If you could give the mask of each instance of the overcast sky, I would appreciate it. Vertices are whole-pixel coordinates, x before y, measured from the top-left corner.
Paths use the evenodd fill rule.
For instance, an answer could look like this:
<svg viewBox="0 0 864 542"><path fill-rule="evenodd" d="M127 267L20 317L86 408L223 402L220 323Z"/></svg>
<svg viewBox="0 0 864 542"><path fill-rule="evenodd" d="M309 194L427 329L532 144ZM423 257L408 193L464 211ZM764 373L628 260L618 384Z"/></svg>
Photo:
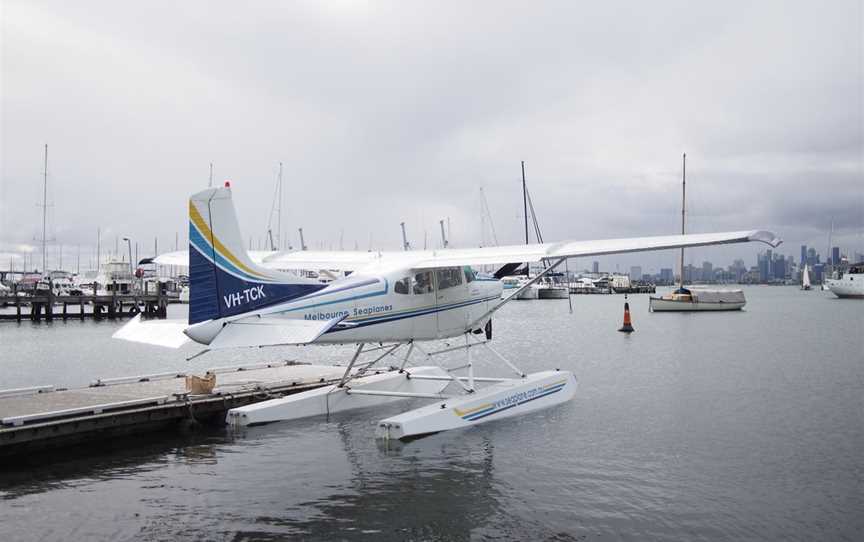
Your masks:
<svg viewBox="0 0 864 542"><path fill-rule="evenodd" d="M283 228L297 246L296 227L303 226L309 248L355 248L399 249L402 220L415 247L439 243L438 220L449 216L454 246L476 246L480 241L479 188L484 187L499 243L518 243L521 238L520 160L524 160L538 218L546 240L607 238L676 233L680 225L681 153L687 152L689 232L768 228L786 239L780 252L797 255L803 242L825 252L832 218L836 242L847 252L864 252L863 2L564 2L560 3L444 2L50 2L2 0L0 254L29 250L40 236L43 145L49 144L49 236L65 246L68 268L80 243L83 261L90 258L99 226L107 249L122 235L137 240L141 257L152 252L154 236L165 250L185 241L187 196L207 185L210 161L218 183L231 178L242 231L256 245L265 237L279 161L285 168ZM692 250L687 260L727 264L736 256L752 266L762 245ZM604 260L609 265L642 264L644 269L673 266L669 252Z"/></svg>

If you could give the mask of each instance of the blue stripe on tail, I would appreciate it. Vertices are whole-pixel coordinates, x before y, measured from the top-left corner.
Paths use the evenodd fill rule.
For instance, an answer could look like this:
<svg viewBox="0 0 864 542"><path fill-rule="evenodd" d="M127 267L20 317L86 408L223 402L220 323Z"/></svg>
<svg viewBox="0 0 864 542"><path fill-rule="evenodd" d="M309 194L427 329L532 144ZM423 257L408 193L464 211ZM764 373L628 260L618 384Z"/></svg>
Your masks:
<svg viewBox="0 0 864 542"><path fill-rule="evenodd" d="M190 243L189 249L190 269L189 281L190 293L188 322L192 324L211 319L219 318L219 308L217 302L217 295L213 295L217 292L216 267L208 260Z"/></svg>
<svg viewBox="0 0 864 542"><path fill-rule="evenodd" d="M190 298L189 325L203 321L238 315L301 297L325 288L325 284L300 284L268 283L243 280L222 270L199 252L195 246L190 244Z"/></svg>

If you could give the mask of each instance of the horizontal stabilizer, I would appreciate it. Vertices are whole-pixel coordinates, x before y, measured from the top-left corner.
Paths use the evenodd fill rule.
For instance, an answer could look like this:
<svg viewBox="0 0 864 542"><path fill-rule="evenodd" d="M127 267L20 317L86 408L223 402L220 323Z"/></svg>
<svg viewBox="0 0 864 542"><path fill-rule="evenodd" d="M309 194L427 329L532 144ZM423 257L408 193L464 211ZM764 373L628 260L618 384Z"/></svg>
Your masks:
<svg viewBox="0 0 864 542"><path fill-rule="evenodd" d="M185 320L150 320L142 321L140 313L112 335L113 338L171 348L178 348L190 339L183 332L188 326Z"/></svg>
<svg viewBox="0 0 864 542"><path fill-rule="evenodd" d="M329 330L344 320L348 314L344 315L330 320L310 320L288 319L275 317L255 316L228 322L215 338L209 344L209 350L228 348L307 344L312 343Z"/></svg>

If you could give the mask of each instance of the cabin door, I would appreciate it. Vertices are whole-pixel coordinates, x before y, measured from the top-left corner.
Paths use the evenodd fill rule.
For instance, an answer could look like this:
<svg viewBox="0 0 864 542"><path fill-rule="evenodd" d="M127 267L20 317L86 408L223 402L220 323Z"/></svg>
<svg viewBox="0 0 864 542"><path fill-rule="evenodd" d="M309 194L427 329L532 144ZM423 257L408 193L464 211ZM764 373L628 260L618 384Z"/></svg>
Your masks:
<svg viewBox="0 0 864 542"><path fill-rule="evenodd" d="M463 331L467 325L468 311L464 304L468 299L468 292L467 285L464 279L462 268L457 267L435 269L436 289L436 301L438 330L440 335L450 335Z"/></svg>

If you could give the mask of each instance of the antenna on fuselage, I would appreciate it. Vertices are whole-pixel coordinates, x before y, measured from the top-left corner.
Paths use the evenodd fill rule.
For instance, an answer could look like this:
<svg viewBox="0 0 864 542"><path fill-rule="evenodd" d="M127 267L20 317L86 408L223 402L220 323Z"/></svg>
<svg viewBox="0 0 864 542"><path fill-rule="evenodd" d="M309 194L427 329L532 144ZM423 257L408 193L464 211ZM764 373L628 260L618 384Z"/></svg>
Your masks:
<svg viewBox="0 0 864 542"><path fill-rule="evenodd" d="M411 247L410 248L410 243L408 242L406 233L405 224L404 222L400 222L401 232L402 232L403 246L403 250L405 251L409 251Z"/></svg>

